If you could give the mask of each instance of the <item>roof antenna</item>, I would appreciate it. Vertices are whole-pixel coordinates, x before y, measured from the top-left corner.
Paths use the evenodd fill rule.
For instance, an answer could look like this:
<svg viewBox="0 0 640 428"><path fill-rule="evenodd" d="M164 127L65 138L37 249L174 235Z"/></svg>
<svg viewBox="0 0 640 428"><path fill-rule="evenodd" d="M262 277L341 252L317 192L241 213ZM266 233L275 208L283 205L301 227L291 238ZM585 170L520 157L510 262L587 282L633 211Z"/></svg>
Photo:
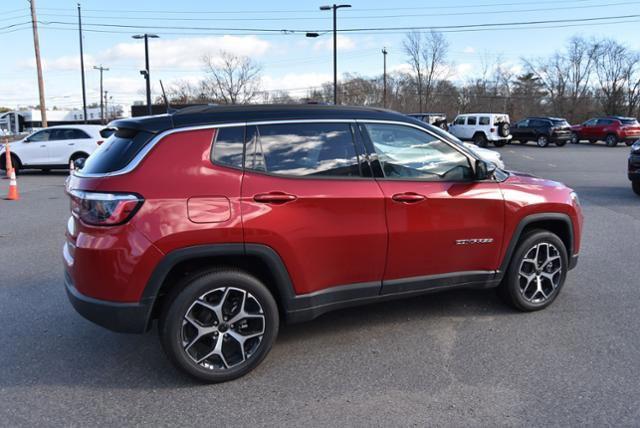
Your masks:
<svg viewBox="0 0 640 428"><path fill-rule="evenodd" d="M172 108L171 108L170 104L166 95L166 93L163 85L162 80L160 80L160 84L162 91L163 96L166 108L166 113L169 114L173 113L177 110Z"/></svg>

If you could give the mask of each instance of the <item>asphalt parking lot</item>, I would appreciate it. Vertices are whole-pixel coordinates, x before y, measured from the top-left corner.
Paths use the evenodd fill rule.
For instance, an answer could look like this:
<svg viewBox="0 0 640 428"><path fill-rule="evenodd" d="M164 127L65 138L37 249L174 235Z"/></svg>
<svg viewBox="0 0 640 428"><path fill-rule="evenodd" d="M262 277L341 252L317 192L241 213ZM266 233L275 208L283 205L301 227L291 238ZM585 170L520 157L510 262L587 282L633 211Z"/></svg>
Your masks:
<svg viewBox="0 0 640 428"><path fill-rule="evenodd" d="M19 177L20 202L0 201L0 426L33 425L205 425L382 426L555 425L640 425L640 278L640 198L632 192L626 176L627 147L608 148L601 144L542 148L510 145L499 149L508 167L563 181L578 191L584 208L585 228L579 265L569 275L563 292L551 307L541 312L523 315L504 306L491 290L451 292L334 312L308 323L283 327L276 344L264 363L244 378L221 385L198 385L172 367L162 353L155 329L143 336L115 334L96 326L77 315L67 301L62 284L61 249L69 205L63 192L66 173L26 173ZM0 190L4 196L9 182L0 180Z"/></svg>

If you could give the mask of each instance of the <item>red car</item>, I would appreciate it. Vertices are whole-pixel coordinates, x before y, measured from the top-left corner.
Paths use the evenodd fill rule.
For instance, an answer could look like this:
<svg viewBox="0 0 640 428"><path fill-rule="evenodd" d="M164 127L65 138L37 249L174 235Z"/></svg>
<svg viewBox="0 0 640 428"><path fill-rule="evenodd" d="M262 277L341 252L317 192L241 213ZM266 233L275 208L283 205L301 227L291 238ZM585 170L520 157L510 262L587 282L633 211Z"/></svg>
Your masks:
<svg viewBox="0 0 640 428"><path fill-rule="evenodd" d="M67 296L80 315L116 332L145 333L157 318L162 345L170 359L185 372L210 383L230 380L251 371L266 356L277 335L279 323L309 320L334 309L454 288L497 288L506 301L522 311L540 310L555 301L569 271L577 264L583 218L576 193L562 184L524 174L503 171L478 159L474 153L433 133L423 122L384 110L327 106L206 106L187 108L170 115L116 121L111 125L118 129L66 183L72 205L63 252Z"/></svg>
<svg viewBox="0 0 640 428"><path fill-rule="evenodd" d="M571 143L576 144L583 140L587 140L591 143L595 143L598 141L604 141L610 147L614 147L620 142L624 141L628 147L636 141L640 139L640 123L634 118L629 117L611 116L613 117L597 118L591 119L579 125L573 125L571 128L572 133L571 138Z"/></svg>

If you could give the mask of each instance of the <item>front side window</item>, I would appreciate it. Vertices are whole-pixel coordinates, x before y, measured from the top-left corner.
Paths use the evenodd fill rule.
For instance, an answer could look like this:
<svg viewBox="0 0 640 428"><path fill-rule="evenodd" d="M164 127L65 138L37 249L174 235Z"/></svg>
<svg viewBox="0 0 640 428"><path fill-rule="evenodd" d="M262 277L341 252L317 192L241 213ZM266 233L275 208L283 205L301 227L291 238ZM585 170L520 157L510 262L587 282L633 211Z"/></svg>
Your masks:
<svg viewBox="0 0 640 428"><path fill-rule="evenodd" d="M465 118L464 116L460 116L456 118L454 122L455 125L464 125L465 123Z"/></svg>
<svg viewBox="0 0 640 428"><path fill-rule="evenodd" d="M462 153L443 141L428 133L412 127L392 124L366 124L366 128L383 169L386 178L414 179L434 181L462 181L472 179L473 173L468 158Z"/></svg>
<svg viewBox="0 0 640 428"><path fill-rule="evenodd" d="M597 119L592 119L584 123L584 126L595 126L597 122Z"/></svg>
<svg viewBox="0 0 640 428"><path fill-rule="evenodd" d="M351 125L347 123L297 123L295 124L284 124L262 125L248 129L246 154L245 159L247 168L268 173L289 176L348 177L361 177L358 155L356 154Z"/></svg>
<svg viewBox="0 0 640 428"><path fill-rule="evenodd" d="M33 142L37 142L50 141L51 131L47 130L45 130L36 133L30 136L28 139Z"/></svg>
<svg viewBox="0 0 640 428"><path fill-rule="evenodd" d="M233 127L221 128L217 130L213 147L213 162L226 166L237 168L242 168L243 164L243 153L245 137L245 126L240 126L238 127Z"/></svg>

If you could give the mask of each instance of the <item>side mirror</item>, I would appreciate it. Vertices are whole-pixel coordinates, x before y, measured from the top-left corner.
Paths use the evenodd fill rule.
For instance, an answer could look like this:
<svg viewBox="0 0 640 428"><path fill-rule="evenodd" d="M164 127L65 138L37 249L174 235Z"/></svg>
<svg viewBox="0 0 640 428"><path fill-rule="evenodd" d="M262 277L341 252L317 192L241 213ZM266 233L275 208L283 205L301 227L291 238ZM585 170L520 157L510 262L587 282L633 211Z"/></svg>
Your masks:
<svg viewBox="0 0 640 428"><path fill-rule="evenodd" d="M483 160L476 160L476 180L485 180L491 178L496 169L496 165L490 162L487 162Z"/></svg>
<svg viewBox="0 0 640 428"><path fill-rule="evenodd" d="M74 161L74 166L76 170L80 170L84 167L86 159L87 158L79 158Z"/></svg>
<svg viewBox="0 0 640 428"><path fill-rule="evenodd" d="M30 143L31 141L29 137L27 137L23 139L23 143Z"/></svg>

